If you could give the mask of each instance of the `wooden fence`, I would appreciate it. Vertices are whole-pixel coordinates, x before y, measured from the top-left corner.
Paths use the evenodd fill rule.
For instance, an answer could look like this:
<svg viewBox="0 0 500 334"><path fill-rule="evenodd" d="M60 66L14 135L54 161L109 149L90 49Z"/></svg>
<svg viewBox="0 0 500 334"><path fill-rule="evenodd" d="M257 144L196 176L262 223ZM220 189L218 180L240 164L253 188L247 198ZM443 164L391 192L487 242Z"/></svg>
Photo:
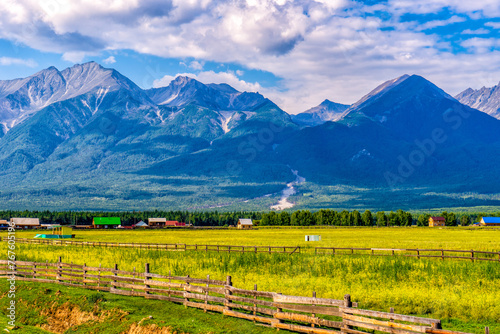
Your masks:
<svg viewBox="0 0 500 334"><path fill-rule="evenodd" d="M15 243L30 244L35 244L61 246L88 247L113 247L132 248L156 250L177 251L183 251L228 252L242 252L265 253L285 253L289 254L300 253L301 249L299 246L252 246L230 245L209 245L187 244L170 244L148 243L121 243L111 242L89 241L76 241L64 239L37 239L17 238ZM3 241L8 241L5 237ZM0 242L2 239L0 236Z"/></svg>
<svg viewBox="0 0 500 334"><path fill-rule="evenodd" d="M116 264L114 268L93 267L59 262L55 263L42 262L10 261L0 260L0 279L15 275L17 280L60 284L69 286L109 292L117 295L135 296L178 303L186 306L223 314L229 316L248 320L271 327L295 332L315 334L338 334L342 333L363 334L373 331L398 334L432 333L437 334L469 334L455 331L442 330L440 320L398 314L358 309L356 303L351 301L350 295L345 295L343 300L317 298L314 292L312 297L291 296L273 292L258 291L256 284L253 290L240 289L233 286L231 276L227 276L225 281L212 279L208 276L204 279L155 274L150 272L149 264L146 263L144 272L121 271Z"/></svg>
<svg viewBox="0 0 500 334"><path fill-rule="evenodd" d="M275 253L281 253L292 254L312 251L310 247L302 248L299 246L252 246L230 245L209 245L187 244L133 243L125 243L90 241L78 241L63 239L37 239L17 238L15 243L61 246L88 247L115 247L157 250L176 251L230 252ZM349 255L392 256L400 256L422 258L459 259L474 261L491 261L500 262L500 251L496 252L472 250L427 249L406 249L384 248L366 248L344 247L314 247L314 254ZM7 241L7 238L0 238L0 240Z"/></svg>
<svg viewBox="0 0 500 334"><path fill-rule="evenodd" d="M500 262L500 252L494 252L471 250L457 250L435 249L404 249L382 248L361 248L329 247L315 247L315 254L349 255L360 255L383 256L401 256L421 258L441 258L442 260L447 259L461 259L473 261L493 261Z"/></svg>

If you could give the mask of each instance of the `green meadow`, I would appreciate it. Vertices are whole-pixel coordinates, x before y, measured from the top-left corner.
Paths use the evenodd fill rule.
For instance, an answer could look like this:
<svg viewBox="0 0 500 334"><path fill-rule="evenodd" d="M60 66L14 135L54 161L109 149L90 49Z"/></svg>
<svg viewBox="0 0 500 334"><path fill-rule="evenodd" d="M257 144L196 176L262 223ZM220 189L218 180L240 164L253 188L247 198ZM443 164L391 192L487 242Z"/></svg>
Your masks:
<svg viewBox="0 0 500 334"><path fill-rule="evenodd" d="M224 279L228 275L232 276L234 286L250 289L257 283L259 290L279 292L284 294L310 296L315 291L318 297L342 299L345 294L351 294L353 300L358 302L361 308L386 311L393 307L397 313L443 319L443 328L484 334L484 327L489 326L492 334L500 331L500 261L471 261L447 259L422 259L394 256L334 256L326 254L314 254L313 246L336 247L439 248L471 250L500 251L500 231L495 229L469 228L350 228L303 229L215 230L191 230L75 231L76 239L90 241L243 245L300 246L304 247L300 254L234 253L200 252L192 251L182 252L127 248L85 247L17 244L17 255L19 260L56 262L60 256L63 262L111 267L116 263L120 269L142 271L146 262L154 273L205 277L209 275L215 279ZM304 242L305 234L321 234L322 242ZM34 232L17 232L17 238L33 238ZM7 252L6 243L0 243L0 252Z"/></svg>

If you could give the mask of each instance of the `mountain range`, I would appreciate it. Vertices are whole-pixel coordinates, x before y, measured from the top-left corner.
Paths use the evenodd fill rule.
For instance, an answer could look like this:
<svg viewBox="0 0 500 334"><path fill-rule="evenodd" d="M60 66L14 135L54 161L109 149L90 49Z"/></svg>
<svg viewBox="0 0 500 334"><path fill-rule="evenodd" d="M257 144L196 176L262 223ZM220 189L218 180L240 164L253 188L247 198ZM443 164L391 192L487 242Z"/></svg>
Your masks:
<svg viewBox="0 0 500 334"><path fill-rule="evenodd" d="M455 97L457 100L464 104L482 111L500 120L500 84L491 88L482 87L481 89L477 90L470 88L467 89L456 96Z"/></svg>
<svg viewBox="0 0 500 334"><path fill-rule="evenodd" d="M178 77L165 87L144 90L115 70L90 62L60 71L51 67L26 78L0 82L0 208L137 210L144 209L268 209L287 193L296 208L346 208L397 209L466 206L495 206L499 204L500 121L493 116L498 116L498 89L467 90L454 98L423 77L406 75L384 83L350 106L327 101L298 115L290 115L259 93L240 92L226 84L205 84L188 77Z"/></svg>

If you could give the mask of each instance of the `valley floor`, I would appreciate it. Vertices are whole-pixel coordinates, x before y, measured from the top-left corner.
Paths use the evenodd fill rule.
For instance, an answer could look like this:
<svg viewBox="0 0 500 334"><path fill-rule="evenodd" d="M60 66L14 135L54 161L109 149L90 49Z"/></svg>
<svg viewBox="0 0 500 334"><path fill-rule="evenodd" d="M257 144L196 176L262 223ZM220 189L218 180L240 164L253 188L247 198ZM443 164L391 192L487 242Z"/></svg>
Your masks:
<svg viewBox="0 0 500 334"><path fill-rule="evenodd" d="M112 268L116 263L121 270L141 270L146 262L150 264L151 272L204 278L207 274L214 279L224 279L228 275L232 275L234 286L251 290L256 283L259 290L278 292L290 295L311 296L313 291L321 298L342 299L345 294L350 294L353 300L359 303L360 308L383 311L393 307L396 313L442 319L444 328L475 333L484 333L485 326L489 326L491 334L500 332L500 263L487 261L444 260L397 257L339 256L314 254L310 246L412 248L437 248L500 251L500 229L466 228L408 228L349 228L303 229L213 230L75 231L77 240L96 240L116 242L182 243L195 244L274 245L301 246L305 249L300 254L234 253L198 252L168 252L160 250L62 246L17 244L16 254L19 260L46 262L56 262L60 256L64 262ZM322 242L304 242L304 235L322 234ZM35 232L16 232L16 238L32 238ZM0 244L0 253L7 254L6 242Z"/></svg>

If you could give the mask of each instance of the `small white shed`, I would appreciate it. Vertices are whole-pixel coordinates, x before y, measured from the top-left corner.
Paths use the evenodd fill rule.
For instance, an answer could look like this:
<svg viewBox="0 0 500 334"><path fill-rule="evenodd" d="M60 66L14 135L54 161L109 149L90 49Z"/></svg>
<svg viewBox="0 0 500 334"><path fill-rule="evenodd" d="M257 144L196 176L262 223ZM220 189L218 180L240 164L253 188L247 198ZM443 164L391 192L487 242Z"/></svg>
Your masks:
<svg viewBox="0 0 500 334"><path fill-rule="evenodd" d="M321 235L306 235L305 237L305 241L321 241Z"/></svg>

